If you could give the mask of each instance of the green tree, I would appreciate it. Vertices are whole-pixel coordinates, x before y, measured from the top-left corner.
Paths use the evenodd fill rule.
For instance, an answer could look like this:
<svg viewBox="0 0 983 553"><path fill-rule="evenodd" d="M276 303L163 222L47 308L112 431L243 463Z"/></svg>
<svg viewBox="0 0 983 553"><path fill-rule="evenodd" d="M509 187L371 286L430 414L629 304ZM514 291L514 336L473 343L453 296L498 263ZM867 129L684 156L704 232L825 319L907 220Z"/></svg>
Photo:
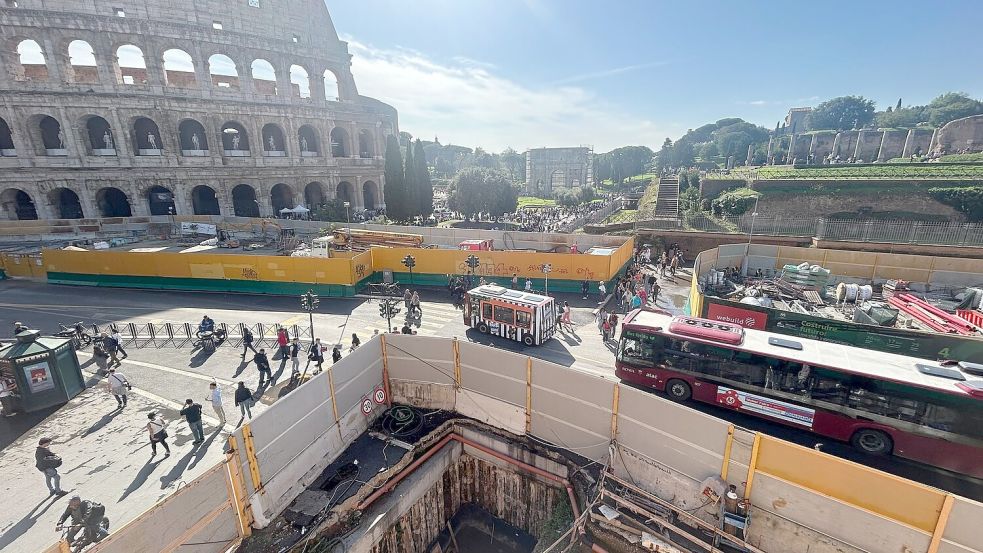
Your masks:
<svg viewBox="0 0 983 553"><path fill-rule="evenodd" d="M449 187L448 204L451 209L462 212L469 218L474 218L478 213L487 212L496 215L512 212L517 208L519 189L511 183L507 174L499 170L494 170L481 167L471 167L458 173Z"/></svg>
<svg viewBox="0 0 983 553"><path fill-rule="evenodd" d="M395 135L389 135L387 139L384 170L385 182L386 210L387 216L392 220L403 221L409 218L407 207L407 193L404 180L403 165L399 142Z"/></svg>
<svg viewBox="0 0 983 553"><path fill-rule="evenodd" d="M416 190L417 212L422 218L428 218L433 212L433 201L434 197L433 184L431 180L423 145L421 141L417 139L414 145L414 169Z"/></svg>
<svg viewBox="0 0 983 553"><path fill-rule="evenodd" d="M525 181L525 156L510 147L500 153L500 158L504 169L509 175L512 182L520 183Z"/></svg>
<svg viewBox="0 0 983 553"><path fill-rule="evenodd" d="M809 115L809 128L817 130L836 130L840 131L863 127L873 121L875 110L874 102L859 96L842 96L825 101L816 106Z"/></svg>
<svg viewBox="0 0 983 553"><path fill-rule="evenodd" d="M936 126L941 126L953 120L974 115L983 114L983 102L976 100L961 92L949 92L939 96L931 101L926 107L929 122Z"/></svg>
<svg viewBox="0 0 983 553"><path fill-rule="evenodd" d="M900 108L890 111L878 112L875 117L875 124L881 128L910 128L928 120L925 106L910 106L912 107Z"/></svg>
<svg viewBox="0 0 983 553"><path fill-rule="evenodd" d="M405 195L404 199L406 216L403 220L409 220L418 215L419 215L419 204L418 197L419 191L417 183L417 179L416 168L414 160L414 149L411 142L406 149L406 156L404 162L404 169L403 174Z"/></svg>
<svg viewBox="0 0 983 553"><path fill-rule="evenodd" d="M343 199L332 199L313 207L309 217L313 220L326 221L347 221L347 214Z"/></svg>

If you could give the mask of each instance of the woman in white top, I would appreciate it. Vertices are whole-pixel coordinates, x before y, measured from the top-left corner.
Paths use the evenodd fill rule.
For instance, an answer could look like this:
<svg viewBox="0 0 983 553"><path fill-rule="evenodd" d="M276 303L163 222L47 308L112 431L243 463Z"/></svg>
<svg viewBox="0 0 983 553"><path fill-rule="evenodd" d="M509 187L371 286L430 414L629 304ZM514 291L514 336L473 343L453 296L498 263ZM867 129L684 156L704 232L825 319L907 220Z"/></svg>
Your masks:
<svg viewBox="0 0 983 553"><path fill-rule="evenodd" d="M153 411L148 414L149 423L145 426L149 433L152 452L152 457L156 455L157 448L156 444L161 442L166 452L165 457L170 455L169 445L165 442L168 435L166 431L166 423L162 416Z"/></svg>

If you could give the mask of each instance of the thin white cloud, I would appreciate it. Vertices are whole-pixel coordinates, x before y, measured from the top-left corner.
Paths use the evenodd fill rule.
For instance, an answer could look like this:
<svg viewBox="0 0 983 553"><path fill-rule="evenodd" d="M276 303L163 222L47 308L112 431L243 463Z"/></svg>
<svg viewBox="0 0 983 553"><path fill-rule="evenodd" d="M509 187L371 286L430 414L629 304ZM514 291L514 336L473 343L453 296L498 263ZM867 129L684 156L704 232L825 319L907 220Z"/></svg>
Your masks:
<svg viewBox="0 0 983 553"><path fill-rule="evenodd" d="M593 145L597 152L628 144L642 144L657 148L668 134L652 122L622 111L598 98L590 92L575 86L555 85L535 89L496 74L493 67L467 60L437 62L421 52L404 49L379 49L345 36L353 55L352 71L361 94L379 99L394 106L399 112L401 129L422 137L438 136L442 142L500 151L509 145L519 150L531 147Z"/></svg>
<svg viewBox="0 0 983 553"><path fill-rule="evenodd" d="M638 64L625 66L578 75L557 80L552 84L568 84L613 76L642 69L651 68L665 65L669 62L650 62L652 63Z"/></svg>

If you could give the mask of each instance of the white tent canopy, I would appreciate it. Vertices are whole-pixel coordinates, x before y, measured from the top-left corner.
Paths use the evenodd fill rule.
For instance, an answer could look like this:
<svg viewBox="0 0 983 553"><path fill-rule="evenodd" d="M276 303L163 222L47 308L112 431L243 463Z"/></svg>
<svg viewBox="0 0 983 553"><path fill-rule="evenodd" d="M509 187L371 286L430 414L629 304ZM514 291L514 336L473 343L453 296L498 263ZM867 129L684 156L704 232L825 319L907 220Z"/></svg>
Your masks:
<svg viewBox="0 0 983 553"><path fill-rule="evenodd" d="M302 205L298 205L293 208L282 208L280 211L281 214L291 213L300 214L304 214L309 212L310 210Z"/></svg>

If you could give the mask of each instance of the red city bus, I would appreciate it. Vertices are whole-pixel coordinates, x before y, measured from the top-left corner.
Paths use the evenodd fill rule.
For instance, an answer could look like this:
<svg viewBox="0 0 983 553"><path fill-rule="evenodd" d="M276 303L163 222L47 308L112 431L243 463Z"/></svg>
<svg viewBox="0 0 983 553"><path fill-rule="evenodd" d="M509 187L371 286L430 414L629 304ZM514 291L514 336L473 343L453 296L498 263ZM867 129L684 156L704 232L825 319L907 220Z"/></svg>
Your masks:
<svg viewBox="0 0 983 553"><path fill-rule="evenodd" d="M637 310L626 316L622 329L615 374L625 382L666 392L672 400L682 402L693 398L846 442L869 454L899 456L983 479L983 366L969 363L935 362L883 352L760 331L718 321Z"/></svg>

